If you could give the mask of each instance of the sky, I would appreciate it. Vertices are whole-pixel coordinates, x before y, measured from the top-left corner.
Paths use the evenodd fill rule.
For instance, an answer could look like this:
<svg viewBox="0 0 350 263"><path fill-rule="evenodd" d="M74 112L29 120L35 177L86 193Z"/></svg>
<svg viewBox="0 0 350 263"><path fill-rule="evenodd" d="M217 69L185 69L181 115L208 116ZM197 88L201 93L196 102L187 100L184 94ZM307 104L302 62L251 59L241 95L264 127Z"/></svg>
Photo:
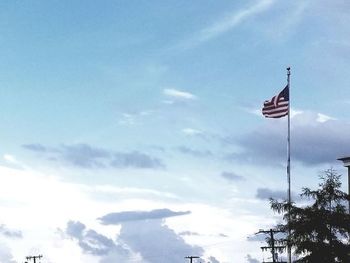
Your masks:
<svg viewBox="0 0 350 263"><path fill-rule="evenodd" d="M261 115L262 103L280 92L287 83L286 67L291 67L290 101L291 109L291 174L293 199L297 200L302 187L316 188L322 171L332 168L345 175L346 170L337 159L350 154L350 89L349 59L350 49L350 2L343 0L248 0L136 1L110 0L98 1L60 0L44 1L2 0L0 7L0 263L22 263L28 255L43 255L42 263L107 263L118 262L133 263L188 262L187 256L201 256L197 262L224 263L256 263L268 258L268 254L260 251L263 239L253 235L261 229L269 229L281 221L281 216L270 211L268 197L285 198L287 189L286 167L287 137L287 118L267 119ZM342 179L345 188L347 181L344 175Z"/></svg>

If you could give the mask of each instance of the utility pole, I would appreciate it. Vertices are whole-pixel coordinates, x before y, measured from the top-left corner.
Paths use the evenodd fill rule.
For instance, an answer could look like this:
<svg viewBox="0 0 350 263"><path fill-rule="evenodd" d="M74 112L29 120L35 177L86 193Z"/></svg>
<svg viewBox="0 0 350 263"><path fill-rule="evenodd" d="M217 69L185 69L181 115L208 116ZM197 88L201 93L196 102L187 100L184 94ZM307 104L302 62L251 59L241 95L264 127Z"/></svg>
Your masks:
<svg viewBox="0 0 350 263"><path fill-rule="evenodd" d="M201 257L195 256L186 256L185 258L190 260L190 263L194 262L193 261L193 259L197 259Z"/></svg>
<svg viewBox="0 0 350 263"><path fill-rule="evenodd" d="M288 263L283 261L278 261L278 253L275 251L285 249L285 246L276 246L276 244L274 244L280 240L275 240L274 235L275 233L279 233L282 232L282 231L270 229L271 230L259 230L259 232L255 234L261 234L261 233L270 235L269 239L271 240L269 241L268 242L269 246L264 246L260 248L264 251L270 249L272 257L272 262L262 262L265 263L273 263L277 262L284 263Z"/></svg>
<svg viewBox="0 0 350 263"><path fill-rule="evenodd" d="M338 160L343 162L344 167L347 167L348 173L348 195L350 195L350 157L348 156L349 157L338 158ZM348 205L348 213L350 213L350 200L349 198Z"/></svg>
<svg viewBox="0 0 350 263"><path fill-rule="evenodd" d="M33 259L34 263L36 263L37 258L38 259L40 259L44 256L40 255L37 255L39 256L27 256L26 259L27 260L29 261Z"/></svg>
<svg viewBox="0 0 350 263"><path fill-rule="evenodd" d="M347 167L348 175L348 194L350 197L350 156L346 156L348 157L337 158L339 159L336 159L343 162L343 166L346 167ZM350 198L348 201L348 212L350 215ZM350 241L350 235L349 237L349 243Z"/></svg>

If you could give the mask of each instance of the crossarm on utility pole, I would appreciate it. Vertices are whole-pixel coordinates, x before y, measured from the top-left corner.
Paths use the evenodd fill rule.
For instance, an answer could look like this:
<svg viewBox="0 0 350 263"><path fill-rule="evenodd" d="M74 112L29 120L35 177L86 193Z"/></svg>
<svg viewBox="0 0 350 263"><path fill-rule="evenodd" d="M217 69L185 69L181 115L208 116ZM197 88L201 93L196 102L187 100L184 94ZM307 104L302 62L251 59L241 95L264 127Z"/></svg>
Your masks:
<svg viewBox="0 0 350 263"><path fill-rule="evenodd" d="M26 260L33 260L34 262L35 263L36 263L37 258L38 259L40 259L44 256L40 255L37 255L39 256L28 256L27 255Z"/></svg>
<svg viewBox="0 0 350 263"><path fill-rule="evenodd" d="M201 257L195 256L186 256L185 258L190 260L190 263L194 262L193 261L193 259L197 259Z"/></svg>

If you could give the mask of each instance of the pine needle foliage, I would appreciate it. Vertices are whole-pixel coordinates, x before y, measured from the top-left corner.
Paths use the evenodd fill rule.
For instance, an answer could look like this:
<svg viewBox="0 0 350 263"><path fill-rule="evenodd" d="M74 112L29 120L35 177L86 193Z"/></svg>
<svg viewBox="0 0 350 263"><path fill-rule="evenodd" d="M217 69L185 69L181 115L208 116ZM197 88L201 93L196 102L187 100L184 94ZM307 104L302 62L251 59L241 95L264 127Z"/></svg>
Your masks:
<svg viewBox="0 0 350 263"><path fill-rule="evenodd" d="M302 206L298 206L294 203L289 204L287 201L280 202L271 198L271 207L273 211L283 215L285 224L281 224L276 227L287 234L286 242L292 246L294 253L299 258L294 262L311 263L350 263L350 245L349 241L350 235L350 216L346 208L350 196L341 190L340 176L334 169L327 169L320 177L321 182L317 190L312 190L308 188L302 188L301 198L307 201L307 205Z"/></svg>

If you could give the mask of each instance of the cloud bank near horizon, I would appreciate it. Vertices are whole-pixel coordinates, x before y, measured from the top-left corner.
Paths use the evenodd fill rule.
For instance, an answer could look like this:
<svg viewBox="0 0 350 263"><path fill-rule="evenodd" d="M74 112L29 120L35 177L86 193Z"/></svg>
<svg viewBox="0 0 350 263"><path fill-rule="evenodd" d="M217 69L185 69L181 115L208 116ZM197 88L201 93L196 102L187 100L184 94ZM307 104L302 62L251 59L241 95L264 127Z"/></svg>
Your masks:
<svg viewBox="0 0 350 263"><path fill-rule="evenodd" d="M334 163L336 159L349 153L350 145L350 141L347 139L350 128L350 123L330 118L326 118L319 114L312 112L303 112L295 116L291 122L291 158L307 166ZM286 121L283 119L279 120L267 120L263 125L249 133L243 135L238 138L232 138L225 140L230 143L239 145L243 150L240 152L235 152L226 155L226 159L233 161L237 160L250 163L269 164L274 165L284 163L286 158L287 134Z"/></svg>
<svg viewBox="0 0 350 263"><path fill-rule="evenodd" d="M65 230L60 232L66 237L76 241L83 253L98 256L101 263L110 263L118 261L125 262L139 262L160 263L165 262L176 263L182 261L185 255L196 255L203 256L204 250L198 246L193 246L185 242L181 235L176 233L165 224L162 218L187 214L186 212L173 212L167 209L160 209L151 211L147 213L141 213L138 211L125 211L118 214L117 222L114 213L113 223L120 223L121 227L120 232L114 240L92 229L88 229L84 224L78 221L69 221ZM213 256L211 262L218 262Z"/></svg>

